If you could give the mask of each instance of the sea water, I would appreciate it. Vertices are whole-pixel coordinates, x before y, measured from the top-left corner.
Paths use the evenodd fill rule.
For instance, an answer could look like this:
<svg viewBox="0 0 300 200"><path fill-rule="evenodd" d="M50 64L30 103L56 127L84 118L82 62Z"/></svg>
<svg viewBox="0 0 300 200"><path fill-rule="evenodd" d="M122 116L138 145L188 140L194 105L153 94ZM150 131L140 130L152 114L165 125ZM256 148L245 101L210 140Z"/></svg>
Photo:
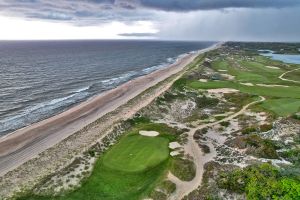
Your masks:
<svg viewBox="0 0 300 200"><path fill-rule="evenodd" d="M158 69L165 67L174 62L180 57L189 52L206 48L214 43L210 42L183 42L149 41L110 41L93 40L89 41L0 41L0 136L60 113L81 102L104 91L114 88L130 79L150 73Z"/></svg>

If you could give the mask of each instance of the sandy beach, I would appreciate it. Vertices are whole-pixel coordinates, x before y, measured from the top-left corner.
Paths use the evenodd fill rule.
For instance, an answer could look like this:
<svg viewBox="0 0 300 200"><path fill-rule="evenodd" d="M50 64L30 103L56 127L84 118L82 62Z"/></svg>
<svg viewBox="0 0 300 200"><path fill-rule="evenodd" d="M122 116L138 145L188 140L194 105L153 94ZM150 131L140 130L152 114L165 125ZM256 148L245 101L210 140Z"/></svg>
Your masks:
<svg viewBox="0 0 300 200"><path fill-rule="evenodd" d="M84 127L119 107L149 88L184 69L184 67L194 60L199 54L216 48L217 44L213 46L194 53L189 54L168 67L154 72L145 76L139 77L117 87L117 88L107 91L76 106L60 114L16 131L1 138L0 139L0 176L1 176L14 169L29 160L35 157L40 153L53 146Z"/></svg>

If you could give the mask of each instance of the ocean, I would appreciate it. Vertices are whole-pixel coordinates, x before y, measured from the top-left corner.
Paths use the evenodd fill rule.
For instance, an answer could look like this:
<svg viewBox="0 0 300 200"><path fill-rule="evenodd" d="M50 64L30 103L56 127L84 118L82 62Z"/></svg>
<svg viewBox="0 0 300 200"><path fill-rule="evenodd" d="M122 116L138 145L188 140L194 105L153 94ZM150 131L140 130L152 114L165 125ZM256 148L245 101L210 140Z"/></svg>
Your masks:
<svg viewBox="0 0 300 200"><path fill-rule="evenodd" d="M161 41L116 41L93 40L89 41L0 41L0 136L55 115L62 112L79 103L99 94L104 91L117 87L119 85L132 79L152 72L158 69L168 66L187 53L209 47L214 42L183 42Z"/></svg>

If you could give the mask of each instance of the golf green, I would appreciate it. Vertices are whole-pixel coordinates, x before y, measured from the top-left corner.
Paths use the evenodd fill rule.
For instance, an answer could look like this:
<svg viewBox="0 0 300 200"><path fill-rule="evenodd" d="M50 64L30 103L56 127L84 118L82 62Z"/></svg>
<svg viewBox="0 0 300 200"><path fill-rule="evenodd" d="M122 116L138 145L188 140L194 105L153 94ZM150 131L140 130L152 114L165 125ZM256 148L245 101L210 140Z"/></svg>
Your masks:
<svg viewBox="0 0 300 200"><path fill-rule="evenodd" d="M140 172L148 169L153 167L157 165L168 158L169 153L168 144L169 143L168 139L161 137L150 137L138 135L128 135L127 137L123 138L121 142L113 147L109 152L107 152L103 158L103 162L106 167L116 170L124 171L129 172Z"/></svg>

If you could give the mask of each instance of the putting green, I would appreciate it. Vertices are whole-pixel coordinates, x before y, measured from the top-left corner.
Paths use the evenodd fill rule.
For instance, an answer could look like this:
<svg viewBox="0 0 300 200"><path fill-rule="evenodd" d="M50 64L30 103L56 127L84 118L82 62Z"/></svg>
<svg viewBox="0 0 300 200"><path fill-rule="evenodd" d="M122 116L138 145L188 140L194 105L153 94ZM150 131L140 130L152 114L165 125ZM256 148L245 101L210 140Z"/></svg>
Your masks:
<svg viewBox="0 0 300 200"><path fill-rule="evenodd" d="M103 159L103 162L106 167L116 170L124 171L129 172L140 172L153 167L157 165L168 158L169 152L168 146L169 140L165 138L161 137L150 137L138 135L128 135L127 137L123 138L121 142L113 147L110 151L106 153Z"/></svg>

